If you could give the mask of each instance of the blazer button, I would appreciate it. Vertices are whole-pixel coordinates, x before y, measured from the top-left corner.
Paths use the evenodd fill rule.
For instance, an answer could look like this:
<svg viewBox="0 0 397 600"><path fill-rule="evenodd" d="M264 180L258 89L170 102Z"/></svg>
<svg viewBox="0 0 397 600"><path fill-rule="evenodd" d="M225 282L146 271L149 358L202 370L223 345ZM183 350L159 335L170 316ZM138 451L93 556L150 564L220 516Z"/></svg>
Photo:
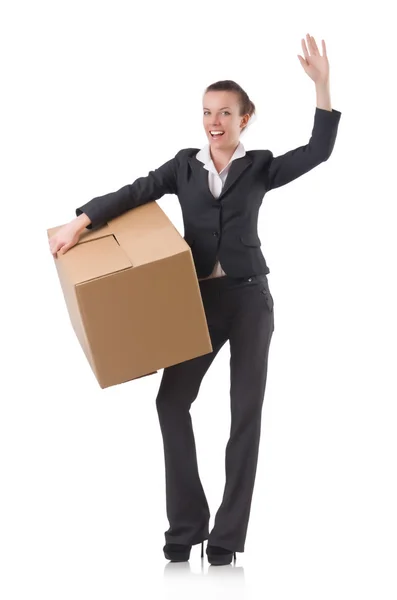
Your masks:
<svg viewBox="0 0 397 600"><path fill-rule="evenodd" d="M216 231L214 231L213 234L213 236L217 236L216 237L220 234Z"/></svg>

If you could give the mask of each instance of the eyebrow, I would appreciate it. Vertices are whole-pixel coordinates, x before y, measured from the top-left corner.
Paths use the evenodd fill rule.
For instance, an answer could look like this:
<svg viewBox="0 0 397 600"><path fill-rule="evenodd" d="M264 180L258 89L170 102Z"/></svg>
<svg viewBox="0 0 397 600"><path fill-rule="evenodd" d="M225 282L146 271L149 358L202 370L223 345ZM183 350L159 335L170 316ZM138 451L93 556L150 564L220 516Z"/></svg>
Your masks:
<svg viewBox="0 0 397 600"><path fill-rule="evenodd" d="M229 107L225 106L227 107L223 107L218 110L222 110L226 108L231 108ZM203 107L203 110L211 110L205 107Z"/></svg>

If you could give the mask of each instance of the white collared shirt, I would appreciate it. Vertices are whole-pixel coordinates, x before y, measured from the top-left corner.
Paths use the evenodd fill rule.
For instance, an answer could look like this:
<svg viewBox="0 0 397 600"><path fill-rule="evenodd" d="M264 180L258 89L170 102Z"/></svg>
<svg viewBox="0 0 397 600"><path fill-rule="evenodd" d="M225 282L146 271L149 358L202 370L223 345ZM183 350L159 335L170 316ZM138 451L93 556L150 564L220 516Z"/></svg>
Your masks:
<svg viewBox="0 0 397 600"><path fill-rule="evenodd" d="M210 150L210 145L208 144L196 154L196 158L203 163L203 167L208 170L208 181L210 190L214 197L218 198L220 195L226 180L230 167L232 161L237 158L243 157L246 153L243 145L240 141L228 164L218 173L211 157ZM226 275L221 266L218 259L210 276L200 279L207 279L215 277L225 276Z"/></svg>

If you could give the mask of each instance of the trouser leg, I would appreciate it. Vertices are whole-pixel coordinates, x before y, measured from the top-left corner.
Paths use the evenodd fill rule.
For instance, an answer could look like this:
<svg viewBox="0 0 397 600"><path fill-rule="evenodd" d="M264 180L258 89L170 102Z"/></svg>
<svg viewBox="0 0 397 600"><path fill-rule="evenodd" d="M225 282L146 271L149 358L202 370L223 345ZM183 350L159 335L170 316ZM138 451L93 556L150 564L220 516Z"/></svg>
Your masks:
<svg viewBox="0 0 397 600"><path fill-rule="evenodd" d="M223 498L215 517L214 527L209 536L207 543L243 553L248 525L258 457L261 426L261 415L266 383L269 349L274 327L273 301L266 278L262 278L251 286L247 286L239 290L239 308L236 312L230 331L230 360L231 382L230 392L231 406L231 426L230 435L226 448L225 459L226 479Z"/></svg>
<svg viewBox="0 0 397 600"><path fill-rule="evenodd" d="M164 448L166 491L166 509L170 527L165 533L166 543L195 544L208 538L210 513L206 497L199 477L195 441L190 412L191 403L196 399L203 378L217 354L227 339L222 331L211 325L209 329L213 349L211 353L165 368L163 374L156 401Z"/></svg>

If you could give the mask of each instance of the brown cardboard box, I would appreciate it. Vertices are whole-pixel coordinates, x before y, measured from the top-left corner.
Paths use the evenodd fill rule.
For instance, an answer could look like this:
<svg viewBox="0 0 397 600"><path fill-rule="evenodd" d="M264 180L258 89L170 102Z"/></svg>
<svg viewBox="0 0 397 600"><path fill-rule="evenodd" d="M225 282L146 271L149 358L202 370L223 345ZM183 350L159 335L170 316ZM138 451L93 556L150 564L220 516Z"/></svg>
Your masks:
<svg viewBox="0 0 397 600"><path fill-rule="evenodd" d="M63 255L58 253L55 263L73 328L101 388L104 388L155 373L160 369L211 352L212 347L198 281L190 248L156 202L150 202L127 212L95 230L84 230L78 243ZM61 226L46 230L48 237L52 236Z"/></svg>

